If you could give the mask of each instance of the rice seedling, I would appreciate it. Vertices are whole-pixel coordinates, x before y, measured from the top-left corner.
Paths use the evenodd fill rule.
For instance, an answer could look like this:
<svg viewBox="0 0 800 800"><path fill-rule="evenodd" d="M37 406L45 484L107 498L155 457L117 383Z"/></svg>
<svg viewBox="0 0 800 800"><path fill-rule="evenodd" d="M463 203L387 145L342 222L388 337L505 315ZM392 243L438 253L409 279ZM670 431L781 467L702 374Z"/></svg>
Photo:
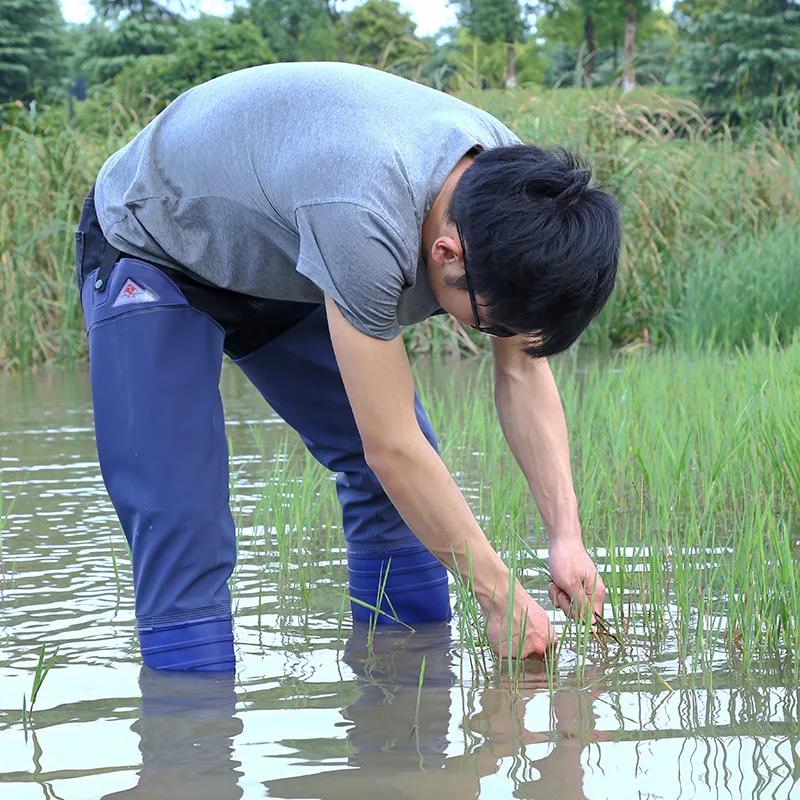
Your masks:
<svg viewBox="0 0 800 800"><path fill-rule="evenodd" d="M37 698L46 677L53 665L57 656L59 647L56 646L49 660L45 664L45 645L43 644L40 651L36 668L33 678L30 699L30 707L27 706L27 699L25 694L23 695L22 712L22 719L23 725L26 729L31 722L32 716Z"/></svg>
<svg viewBox="0 0 800 800"><path fill-rule="evenodd" d="M556 364L574 449L573 467L587 544L594 545L607 587L611 622L619 642L644 641L652 654L674 641L682 660L708 672L723 653L744 652L751 668L757 668L759 651L783 656L796 665L796 540L796 461L798 408L800 346L797 342L783 349L765 343L729 357L705 349L688 355L670 351L621 355L606 363L582 364L571 355ZM452 392L446 387L434 406L436 418L442 421L445 456L455 475L477 475L474 505L495 546L507 557L514 541L523 543L525 568L546 577L546 565L537 549L542 527L493 418L487 375ZM481 665L479 636L468 643L473 663ZM456 581L457 608L470 610ZM585 633L579 635L580 659L585 662ZM478 626L458 624L461 638Z"/></svg>
<svg viewBox="0 0 800 800"><path fill-rule="evenodd" d="M419 726L419 711L423 684L425 671L426 657L427 656L423 655L420 667L419 677L415 710L414 724L412 734L418 736Z"/></svg>
<svg viewBox="0 0 800 800"><path fill-rule="evenodd" d="M608 592L603 617L568 621L554 614L560 644L543 671L551 690L565 675L585 686L597 669L636 671L674 689L678 680L710 686L718 668L726 665L751 676L775 663L790 675L800 676L800 584L798 580L797 433L800 428L800 339L782 348L773 340L740 352L638 350L591 362L573 353L554 361L572 441L572 465L585 541L598 566ZM439 436L441 451L491 541L526 588L546 609L549 577L545 532L527 487L505 443L492 408L491 374L483 363L464 378L445 377L419 363L419 389ZM290 626L308 615L315 593L308 587L340 587L345 579L338 503L326 471L285 441L265 471L266 484L252 511L256 560L264 565L266 579L276 578L284 610L280 624ZM464 574L452 571L453 627L462 680L480 685L502 680L511 690L524 685L525 665L519 658L500 659L490 646L484 617L475 599L468 553ZM329 612L340 643L345 637L348 597L332 591ZM395 617L384 583L379 603L372 607L371 637L378 635L377 619ZM511 620L514 608L490 609ZM341 553L339 563L331 563L331 553ZM264 460L272 456L265 443ZM660 662L675 663L665 671Z"/></svg>
<svg viewBox="0 0 800 800"><path fill-rule="evenodd" d="M7 526L11 513L18 499L24 483L24 479L18 487L17 491L11 499L7 506L4 497L2 483L0 481L0 597L5 589L7 579L7 575L5 566L4 545L4 531Z"/></svg>

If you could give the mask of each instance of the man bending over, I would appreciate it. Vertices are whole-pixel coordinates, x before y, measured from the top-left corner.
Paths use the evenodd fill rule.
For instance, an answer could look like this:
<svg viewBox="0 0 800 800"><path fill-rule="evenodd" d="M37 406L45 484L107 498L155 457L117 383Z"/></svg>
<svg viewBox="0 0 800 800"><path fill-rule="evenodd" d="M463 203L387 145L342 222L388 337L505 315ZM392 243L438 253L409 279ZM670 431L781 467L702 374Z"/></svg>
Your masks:
<svg viewBox="0 0 800 800"><path fill-rule="evenodd" d="M138 632L144 663L155 668L211 671L235 668L228 581L235 563L235 530L228 502L228 459L218 382L224 353L232 359L324 465L337 473L352 596L374 606L389 562L385 593L403 623L447 621L450 611L445 566L471 575L494 645L501 651L541 656L556 638L545 611L517 583L510 588L508 569L490 545L437 451L435 435L415 390L400 328L442 312L492 337L496 404L501 426L541 513L549 539L552 602L564 610L601 611L605 588L582 542L563 412L547 358L569 347L604 305L614 284L621 238L619 211L611 196L590 183L590 173L570 154L525 145L494 117L450 96L388 74L353 65L296 63L257 67L221 77L186 92L105 163L85 204L77 235L78 275L88 334L97 444L103 477L132 551ZM506 630L510 591L514 601L513 630ZM354 619L369 617L367 608L353 604Z"/></svg>

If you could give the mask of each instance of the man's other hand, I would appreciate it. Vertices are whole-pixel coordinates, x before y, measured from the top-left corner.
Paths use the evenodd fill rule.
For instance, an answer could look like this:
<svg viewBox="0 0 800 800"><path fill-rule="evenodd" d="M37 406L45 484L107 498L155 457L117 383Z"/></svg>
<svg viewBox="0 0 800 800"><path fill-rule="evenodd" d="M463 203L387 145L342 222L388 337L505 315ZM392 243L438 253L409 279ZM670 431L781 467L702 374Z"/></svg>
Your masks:
<svg viewBox="0 0 800 800"><path fill-rule="evenodd" d="M549 585L548 590L551 601L568 616L583 620L590 616L594 619L594 614L602 616L606 589L594 563L587 553L580 537L552 538L549 547L549 565L552 581Z"/></svg>
<svg viewBox="0 0 800 800"><path fill-rule="evenodd" d="M508 627L508 613L507 592L498 593L489 606L482 609L487 621L487 634L493 648L501 657L542 658L557 646L557 636L545 610L532 598L517 581L513 605L513 621L514 625L509 644Z"/></svg>

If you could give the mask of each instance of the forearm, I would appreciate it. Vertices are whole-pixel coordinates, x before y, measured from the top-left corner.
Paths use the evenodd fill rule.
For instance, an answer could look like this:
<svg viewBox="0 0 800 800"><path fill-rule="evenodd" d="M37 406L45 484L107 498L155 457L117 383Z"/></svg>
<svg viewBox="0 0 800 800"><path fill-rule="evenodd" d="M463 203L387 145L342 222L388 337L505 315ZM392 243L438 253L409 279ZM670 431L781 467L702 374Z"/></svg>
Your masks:
<svg viewBox="0 0 800 800"><path fill-rule="evenodd" d="M456 570L466 579L471 578L477 598L484 608L509 594L509 570L487 540L464 498L441 459L424 437L420 434L388 449L371 453L369 461L391 501L414 533L431 553L450 568Z"/></svg>
<svg viewBox="0 0 800 800"><path fill-rule="evenodd" d="M573 485L566 423L557 388L547 361L525 363L518 369L495 369L495 401L501 426L509 446L525 476L540 512L549 538L580 535L577 503Z"/></svg>

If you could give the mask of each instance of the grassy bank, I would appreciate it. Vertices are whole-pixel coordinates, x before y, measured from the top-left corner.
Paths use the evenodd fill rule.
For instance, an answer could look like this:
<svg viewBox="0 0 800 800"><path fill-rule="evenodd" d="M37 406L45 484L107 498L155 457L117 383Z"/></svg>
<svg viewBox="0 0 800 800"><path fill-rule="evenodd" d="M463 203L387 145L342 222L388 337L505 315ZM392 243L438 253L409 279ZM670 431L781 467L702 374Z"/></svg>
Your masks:
<svg viewBox="0 0 800 800"><path fill-rule="evenodd" d="M729 355L640 350L584 365L578 355L563 356L555 365L571 435L574 475L585 538L609 588L605 616L623 646L611 640L599 643L581 626L559 624L564 650L563 669L579 671L606 646L614 668L641 673L658 684L648 665L671 680L690 680L709 686L720 671L779 673L794 683L800 676L800 583L797 572L800 495L800 338L787 347L761 345ZM443 456L493 543L518 570L526 587L548 608L545 537L527 487L509 452L491 408L491 380L488 368L467 383L450 369L423 398L439 437ZM300 621L324 602L335 610L339 595L320 596L307 588L327 583L331 552L340 552L339 514L332 483L303 450L275 455L268 446L262 455L276 464L252 517L243 517L266 554L279 552L282 607L287 616ZM507 666L494 664L477 625L474 604L461 592L456 592L461 649L480 675Z"/></svg>
<svg viewBox="0 0 800 800"><path fill-rule="evenodd" d="M797 152L797 131L755 129L739 140L727 132L711 134L708 123L688 102L644 92L625 98L607 91L555 90L544 92L474 92L463 97L495 114L527 141L568 146L590 156L597 178L615 191L623 210L626 243L619 283L610 304L585 337L586 342L618 345L638 341L714 341L727 344L746 342L769 327L784 339L800 326L797 284L800 245L790 222L800 213L800 175ZM147 121L147 103L137 111L114 105L81 110L81 125L68 129L59 108L40 114L20 113L0 136L0 367L15 369L49 361L68 361L86 355L73 281L73 234L83 197L104 160ZM408 332L408 345L415 350L440 352L470 346L468 337L440 319Z"/></svg>

